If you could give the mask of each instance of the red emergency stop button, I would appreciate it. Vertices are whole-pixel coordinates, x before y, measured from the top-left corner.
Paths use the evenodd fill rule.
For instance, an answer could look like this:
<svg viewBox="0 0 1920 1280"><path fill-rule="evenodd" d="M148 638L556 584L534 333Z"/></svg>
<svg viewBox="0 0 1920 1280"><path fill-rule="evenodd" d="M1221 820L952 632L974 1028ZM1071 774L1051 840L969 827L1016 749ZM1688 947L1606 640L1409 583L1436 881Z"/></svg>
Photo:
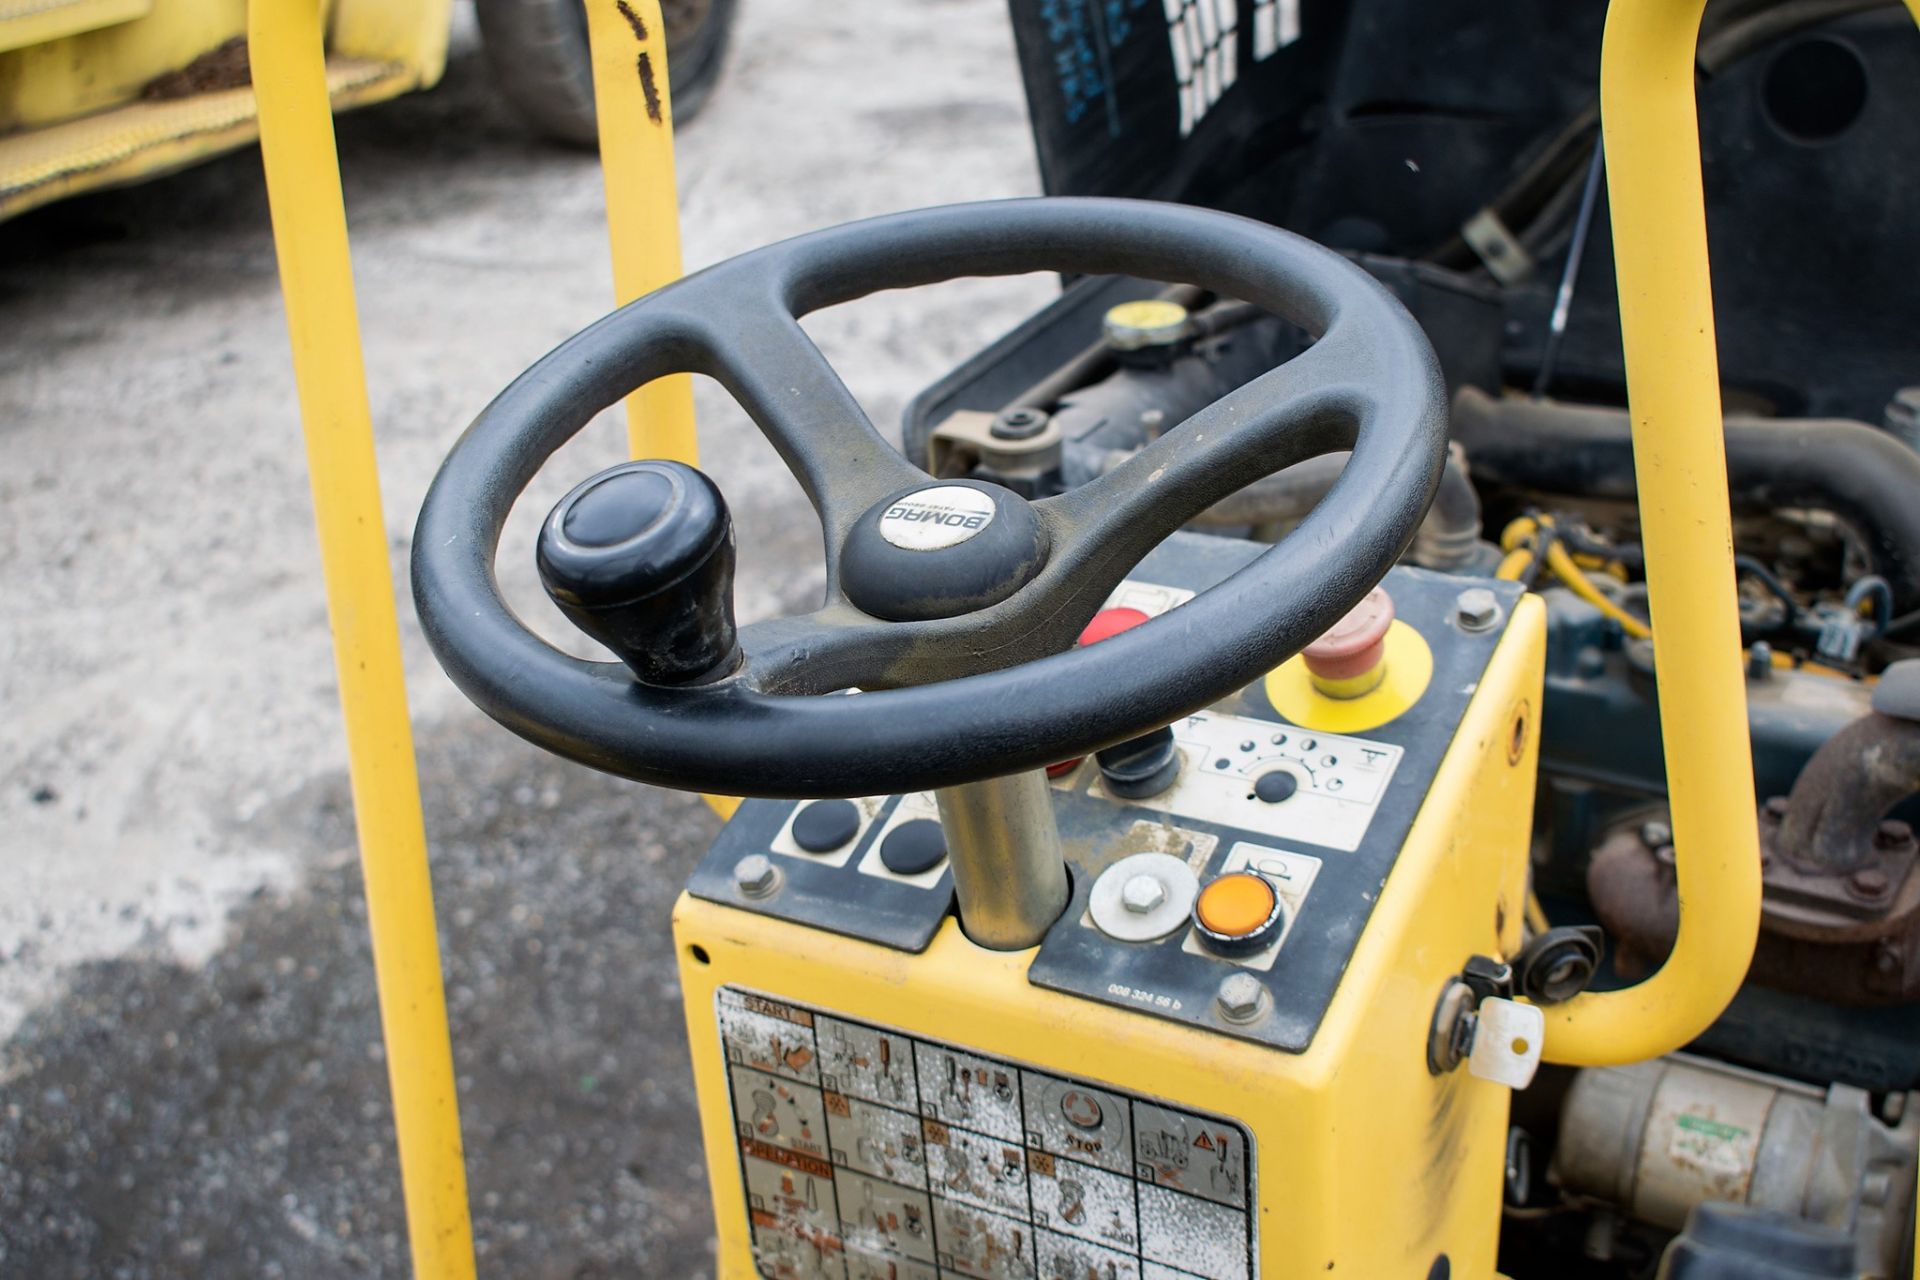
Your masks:
<svg viewBox="0 0 1920 1280"><path fill-rule="evenodd" d="M1094 644L1148 621L1149 615L1138 609L1127 607L1114 607L1100 610L1083 630L1077 641L1078 646ZM1085 757L1078 757L1047 766L1046 773L1049 778L1061 777L1075 769Z"/></svg>
<svg viewBox="0 0 1920 1280"><path fill-rule="evenodd" d="M1385 642L1395 616L1391 598L1384 588L1377 585L1343 618L1301 652L1314 688L1325 696L1342 699L1357 698L1377 688L1386 677Z"/></svg>
<svg viewBox="0 0 1920 1280"><path fill-rule="evenodd" d="M1081 646L1091 645L1149 621L1149 615L1139 609L1128 607L1113 607L1099 611L1082 632L1077 643Z"/></svg>
<svg viewBox="0 0 1920 1280"><path fill-rule="evenodd" d="M1284 926L1284 906L1272 883L1256 872L1243 870L1226 873L1207 883L1197 895L1193 911L1194 926L1204 943L1211 949L1225 955L1242 954L1260 949L1279 935Z"/></svg>

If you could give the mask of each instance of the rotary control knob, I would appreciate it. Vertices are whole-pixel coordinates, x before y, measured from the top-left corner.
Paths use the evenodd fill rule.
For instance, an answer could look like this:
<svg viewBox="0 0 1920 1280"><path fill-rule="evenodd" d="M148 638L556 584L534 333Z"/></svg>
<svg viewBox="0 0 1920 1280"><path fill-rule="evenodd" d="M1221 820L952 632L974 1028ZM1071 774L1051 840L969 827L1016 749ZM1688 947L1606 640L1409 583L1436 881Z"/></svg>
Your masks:
<svg viewBox="0 0 1920 1280"><path fill-rule="evenodd" d="M549 596L575 626L613 651L643 684L662 686L686 685L730 673L740 658L731 595L736 552L730 517L719 489L700 471L677 462L641 461L622 464L591 477L561 499L541 527L536 550L538 569Z"/></svg>
<svg viewBox="0 0 1920 1280"><path fill-rule="evenodd" d="M1262 774L1255 780L1254 789L1255 797L1262 802L1271 805L1282 803L1294 796L1299 788L1299 779L1290 771L1283 768L1274 768Z"/></svg>

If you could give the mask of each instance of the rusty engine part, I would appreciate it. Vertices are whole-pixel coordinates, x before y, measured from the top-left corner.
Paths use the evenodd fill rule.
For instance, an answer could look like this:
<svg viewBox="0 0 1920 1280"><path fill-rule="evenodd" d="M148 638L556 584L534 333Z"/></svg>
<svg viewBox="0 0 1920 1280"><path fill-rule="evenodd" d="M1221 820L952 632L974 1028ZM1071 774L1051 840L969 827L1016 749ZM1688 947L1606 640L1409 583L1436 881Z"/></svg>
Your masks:
<svg viewBox="0 0 1920 1280"><path fill-rule="evenodd" d="M1760 810L1764 924L1749 979L1775 989L1856 1005L1900 1003L1920 995L1920 844L1908 823L1886 818L1891 809L1920 790L1920 722L1912 718L1908 686L1920 679L1920 663L1900 663L1888 669L1871 711L1838 732L1814 754L1787 796L1769 798ZM1626 976L1650 970L1665 960L1678 926L1671 830L1663 810L1647 810L1610 828L1595 851L1586 879L1594 909L1618 943L1616 966Z"/></svg>
<svg viewBox="0 0 1920 1280"><path fill-rule="evenodd" d="M1877 1116L1867 1091L1838 1083L1826 1090L1682 1054L1654 1061L1578 1072L1563 1108L1550 1178L1567 1191L1619 1205L1640 1221L1678 1230L1693 1207L1705 1201L1728 1201L1776 1210L1841 1230L1853 1238L1857 1274L1868 1277L1900 1276L1913 1205L1916 1147L1920 1140L1920 1096L1889 1094Z"/></svg>

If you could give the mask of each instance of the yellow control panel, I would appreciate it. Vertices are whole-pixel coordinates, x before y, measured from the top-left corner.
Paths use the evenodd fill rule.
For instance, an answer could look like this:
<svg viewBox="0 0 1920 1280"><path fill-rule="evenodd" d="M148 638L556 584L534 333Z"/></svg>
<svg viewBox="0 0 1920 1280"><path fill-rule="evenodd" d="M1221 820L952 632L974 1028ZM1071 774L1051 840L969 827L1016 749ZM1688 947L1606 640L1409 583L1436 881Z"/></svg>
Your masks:
<svg viewBox="0 0 1920 1280"><path fill-rule="evenodd" d="M676 907L675 926L724 1276L776 1280L1248 1280L1297 1276L1492 1277L1510 1096L1508 1086L1429 1059L1438 1004L1469 958L1512 956L1521 939L1545 625L1537 600L1507 599L1488 634L1462 637L1448 580L1395 572L1400 617L1445 656L1480 645L1471 680L1442 666L1458 702L1444 719L1383 725L1356 739L1387 754L1346 769L1343 745L1301 756L1298 731L1255 687L1208 710L1209 723L1175 727L1183 781L1150 798L1109 795L1091 761L1061 771L1052 783L1075 897L1040 947L1007 953L974 945L950 912L950 881L938 862L891 874L878 854L885 838L934 812L914 797L877 799L807 820L805 803L748 801ZM1108 869L1143 856L1184 865L1207 911L1129 933L1126 911L1104 917L1093 895ZM1253 993L1243 1008L1229 1007L1230 979ZM1254 951L1231 945L1279 920ZM1350 775L1360 801L1324 786ZM750 861L753 884L724 879ZM1294 787L1259 785L1284 770Z"/></svg>

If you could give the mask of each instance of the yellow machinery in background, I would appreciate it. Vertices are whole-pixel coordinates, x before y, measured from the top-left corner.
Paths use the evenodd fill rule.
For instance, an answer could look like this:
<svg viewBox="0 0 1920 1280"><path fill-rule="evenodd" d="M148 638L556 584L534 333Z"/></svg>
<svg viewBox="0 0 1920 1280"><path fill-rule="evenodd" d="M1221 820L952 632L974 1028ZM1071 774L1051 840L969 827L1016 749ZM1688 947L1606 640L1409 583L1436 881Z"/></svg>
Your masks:
<svg viewBox="0 0 1920 1280"><path fill-rule="evenodd" d="M259 135L244 0L7 0L0 4L0 221L70 195L155 177L245 145ZM500 91L538 131L570 145L592 141L595 120L589 39L582 8L568 0L479 0L474 8ZM451 0L327 0L321 7L327 95L335 112L436 85L446 65L452 9ZM669 7L665 39L682 71L680 90L686 115L709 95L723 63L735 0L683 2Z"/></svg>
<svg viewBox="0 0 1920 1280"><path fill-rule="evenodd" d="M457 683L499 720L552 750L648 782L774 797L742 804L675 909L675 930L725 1275L872 1277L1493 1276L1509 1101L1541 1062L1623 1064L1671 1053L1713 1020L1742 981L1759 923L1759 859L1741 684L1691 66L1700 5L1618 0L1608 18L1604 116L1682 914L1672 959L1640 985L1548 1003L1521 999L1527 852L1541 686L1542 608L1517 590L1388 566L1431 495L1442 457L1423 345L1339 260L1270 228L1166 206L1044 200L925 212L801 238L676 284L669 106L644 92L656 4L590 4L620 300L647 297L563 347L497 400L456 448L422 514L414 586L428 634ZM972 483L932 480L891 456L792 319L874 289L1045 266L1202 282L1315 323L1319 345L1176 431L1083 499L1030 504ZM453 1079L316 17L302 0L252 0L262 126L338 652L416 1273L472 1275ZM715 375L775 438L823 513L835 599L811 620L738 633L726 598L733 548L723 498L691 466L689 371ZM633 392L636 462L586 481L542 530L542 574L560 607L627 664L577 664L520 632L489 584L498 524L539 461L599 409ZM1234 482L1206 459L1317 422L1314 448L1352 447L1354 476L1294 569L1252 544L1166 533ZM1283 714L1262 676L1304 646L1312 678ZM1410 684L1381 667L1418 650L1433 674Z"/></svg>
<svg viewBox="0 0 1920 1280"><path fill-rule="evenodd" d="M16 0L0 5L0 219L76 193L164 173L247 144L259 134L245 39L247 8L240 0ZM451 0L335 0L325 12L325 88L333 110L363 105L436 84L445 66Z"/></svg>

